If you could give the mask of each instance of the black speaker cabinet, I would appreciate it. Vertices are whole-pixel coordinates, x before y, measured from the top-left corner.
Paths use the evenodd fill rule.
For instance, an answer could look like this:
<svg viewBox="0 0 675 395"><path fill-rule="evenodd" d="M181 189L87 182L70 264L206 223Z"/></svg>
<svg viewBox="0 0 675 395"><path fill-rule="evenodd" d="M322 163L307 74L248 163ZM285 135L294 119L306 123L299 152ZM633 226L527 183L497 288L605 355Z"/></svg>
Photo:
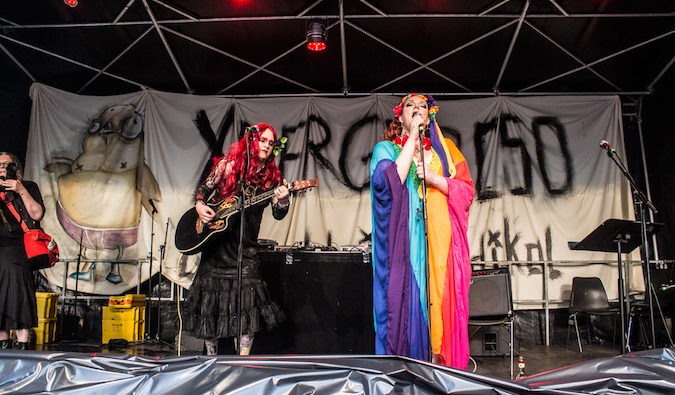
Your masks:
<svg viewBox="0 0 675 395"><path fill-rule="evenodd" d="M374 334L372 304L372 268L369 257L364 257L362 252L303 251L283 252L261 251L262 277L266 282L272 298L280 305L287 318L275 330L258 332L255 337L252 352L256 354L374 354Z"/></svg>
<svg viewBox="0 0 675 395"><path fill-rule="evenodd" d="M469 343L471 356L503 356L510 355L510 341L511 343L509 328L503 325L479 326L469 325ZM517 353L519 348L518 342L514 337L514 352Z"/></svg>
<svg viewBox="0 0 675 395"><path fill-rule="evenodd" d="M510 289L509 272L505 269L495 269L493 270L478 271L472 273L471 282L469 293L469 318L492 316L501 316L510 314L512 310L512 299Z"/></svg>

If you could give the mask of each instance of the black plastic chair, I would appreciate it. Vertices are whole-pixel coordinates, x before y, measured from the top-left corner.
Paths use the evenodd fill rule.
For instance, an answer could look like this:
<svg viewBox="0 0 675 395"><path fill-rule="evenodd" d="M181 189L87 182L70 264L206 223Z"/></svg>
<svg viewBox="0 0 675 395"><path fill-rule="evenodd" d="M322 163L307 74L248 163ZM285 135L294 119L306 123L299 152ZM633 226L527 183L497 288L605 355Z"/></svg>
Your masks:
<svg viewBox="0 0 675 395"><path fill-rule="evenodd" d="M606 292L601 280L596 277L574 277L572 287L569 310L568 329L568 343L569 341L569 329L573 322L575 327L579 349L580 352L583 352L580 336L579 327L577 318L579 315L596 316L603 316L611 315L618 316L619 309L610 306ZM614 324L614 331L616 326Z"/></svg>

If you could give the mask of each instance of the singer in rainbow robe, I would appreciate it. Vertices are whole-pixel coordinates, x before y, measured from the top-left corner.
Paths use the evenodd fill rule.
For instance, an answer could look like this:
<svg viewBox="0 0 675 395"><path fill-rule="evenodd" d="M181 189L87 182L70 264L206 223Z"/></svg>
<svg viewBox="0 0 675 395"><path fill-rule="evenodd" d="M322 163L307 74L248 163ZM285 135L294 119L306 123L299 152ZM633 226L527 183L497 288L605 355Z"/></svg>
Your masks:
<svg viewBox="0 0 675 395"><path fill-rule="evenodd" d="M394 108L395 118L384 132L383 140L375 146L370 166L372 210L372 258L374 278L373 289L376 353L405 356L462 369L467 369L469 358L468 323L468 296L471 274L470 258L467 236L469 206L472 202L475 190L467 164L462 154L452 141L444 138L435 120L438 109L433 97L410 93ZM429 266L427 283L427 258L422 205L422 177L426 183L426 204L428 223ZM423 140L424 152L421 156L419 138Z"/></svg>

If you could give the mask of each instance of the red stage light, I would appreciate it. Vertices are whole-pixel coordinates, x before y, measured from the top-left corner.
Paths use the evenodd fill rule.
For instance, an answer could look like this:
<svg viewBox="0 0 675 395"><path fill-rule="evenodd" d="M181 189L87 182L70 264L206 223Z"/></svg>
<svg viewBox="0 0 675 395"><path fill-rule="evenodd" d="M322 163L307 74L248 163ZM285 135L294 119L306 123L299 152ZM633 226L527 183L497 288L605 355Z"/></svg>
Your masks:
<svg viewBox="0 0 675 395"><path fill-rule="evenodd" d="M307 48L312 51L323 51L325 48L326 50L326 44L323 42L308 42L307 44Z"/></svg>
<svg viewBox="0 0 675 395"><path fill-rule="evenodd" d="M321 23L316 21L310 24L308 28L306 33L307 43L307 48L312 51L322 51L326 49L327 35L325 26Z"/></svg>
<svg viewBox="0 0 675 395"><path fill-rule="evenodd" d="M64 0L64 3L71 7L76 7L78 4L78 0Z"/></svg>

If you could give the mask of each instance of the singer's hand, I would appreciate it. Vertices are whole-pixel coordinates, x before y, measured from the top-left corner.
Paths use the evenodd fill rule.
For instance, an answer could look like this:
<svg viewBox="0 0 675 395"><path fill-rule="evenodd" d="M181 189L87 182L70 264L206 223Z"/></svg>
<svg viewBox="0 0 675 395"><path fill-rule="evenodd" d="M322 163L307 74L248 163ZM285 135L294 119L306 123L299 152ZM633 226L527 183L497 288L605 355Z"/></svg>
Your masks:
<svg viewBox="0 0 675 395"><path fill-rule="evenodd" d="M214 217L215 216L215 212L207 205L200 201L198 201L195 206L195 208L199 216L199 217L204 224L208 224Z"/></svg>
<svg viewBox="0 0 675 395"><path fill-rule="evenodd" d="M416 159L413 159L416 166L416 171L418 178L423 179L425 179L428 183L432 183L431 182L437 174L430 169L429 165L425 163L422 165L420 161Z"/></svg>
<svg viewBox="0 0 675 395"><path fill-rule="evenodd" d="M424 128L424 118L419 112L415 112L413 116L410 127L409 134L409 138L416 143L419 138L420 132L420 128Z"/></svg>
<svg viewBox="0 0 675 395"><path fill-rule="evenodd" d="M419 179L424 179L427 186L431 186L437 189L443 193L447 195L448 193L448 187L446 179L443 176L436 173L431 169L429 163L425 163L421 165L420 161L414 158L414 162L416 166L416 172Z"/></svg>

